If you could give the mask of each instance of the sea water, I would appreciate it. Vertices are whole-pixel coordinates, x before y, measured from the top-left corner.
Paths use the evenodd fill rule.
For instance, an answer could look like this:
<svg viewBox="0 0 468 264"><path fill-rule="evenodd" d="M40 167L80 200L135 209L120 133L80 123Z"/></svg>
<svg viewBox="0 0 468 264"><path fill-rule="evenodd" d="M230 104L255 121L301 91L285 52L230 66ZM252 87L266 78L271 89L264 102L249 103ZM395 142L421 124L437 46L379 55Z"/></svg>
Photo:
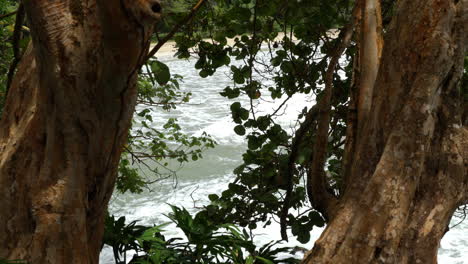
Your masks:
<svg viewBox="0 0 468 264"><path fill-rule="evenodd" d="M170 222L165 216L171 212L169 204L184 207L190 212L194 213L209 202L207 195L213 193L221 193L234 178L233 169L242 163L242 154L246 149L246 143L245 138L234 133L233 129L235 124L232 120L230 112L230 105L235 101L239 101L246 107L251 102L246 98L239 98L230 101L219 94L226 86L234 86L229 74L229 68L225 67L218 70L214 75L207 78L201 78L194 66L195 60L178 60L168 56L158 58L168 65L172 74L178 74L183 76L182 90L193 93L192 98L189 103L180 105L175 110L167 111L160 109L154 113L153 118L157 126L161 126L170 118L177 118L184 132L190 135L200 135L205 132L212 136L218 143L214 149L209 149L203 153L203 159L181 165L174 163L169 164L172 169L177 171L177 176L166 179L153 184L150 190L146 190L141 194L123 194L115 193L110 201L109 211L116 216L126 216L127 223L134 220L138 220L140 224L152 226ZM466 221L452 228L443 238L439 252L439 264L468 264L468 222ZM304 107L313 105L314 97L305 95L295 95L288 102L278 118L278 122L292 133L297 126L295 120ZM267 243L273 240L280 240L279 224L273 224L264 228L255 229L254 240L259 245ZM305 247L311 249L315 240L321 235L323 228L313 228L310 242L304 245L300 243L289 233L289 242L282 245ZM112 250L106 246L101 253L101 263L108 264L113 264ZM173 224L164 228L166 237L185 237ZM261 111L269 112L280 104L279 99L277 102L267 101L261 101L259 105ZM458 223L459 219L453 219L452 224ZM261 80L264 84L270 80ZM131 259L132 253L126 259Z"/></svg>

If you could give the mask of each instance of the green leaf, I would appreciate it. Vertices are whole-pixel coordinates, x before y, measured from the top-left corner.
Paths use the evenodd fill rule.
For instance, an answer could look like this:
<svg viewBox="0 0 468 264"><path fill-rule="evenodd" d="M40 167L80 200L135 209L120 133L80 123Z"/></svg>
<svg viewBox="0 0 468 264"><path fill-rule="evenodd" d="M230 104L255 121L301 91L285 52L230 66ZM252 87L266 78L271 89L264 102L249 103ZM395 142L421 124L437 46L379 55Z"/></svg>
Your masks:
<svg viewBox="0 0 468 264"><path fill-rule="evenodd" d="M156 81L161 85L165 85L170 79L170 71L167 65L159 61L152 61L151 64L151 69L152 71L155 75Z"/></svg>
<svg viewBox="0 0 468 264"><path fill-rule="evenodd" d="M233 102L235 103L231 104L230 109L231 111L236 112L241 108L241 106L240 102Z"/></svg>
<svg viewBox="0 0 468 264"><path fill-rule="evenodd" d="M234 71L233 78L235 83L239 84L243 84L245 81L245 79L241 71Z"/></svg>
<svg viewBox="0 0 468 264"><path fill-rule="evenodd" d="M244 127L245 126L239 125L237 125L234 129L235 133L242 136L243 135L245 135L246 131Z"/></svg>
<svg viewBox="0 0 468 264"><path fill-rule="evenodd" d="M213 202L214 201L218 200L219 198L219 196L215 194L209 194L208 196L209 200Z"/></svg>
<svg viewBox="0 0 468 264"><path fill-rule="evenodd" d="M240 174L244 171L245 167L245 165L241 165L237 167L236 167L233 172L235 173L233 174Z"/></svg>
<svg viewBox="0 0 468 264"><path fill-rule="evenodd" d="M201 70L199 73L200 77L205 78L209 75L209 71L205 69Z"/></svg>
<svg viewBox="0 0 468 264"><path fill-rule="evenodd" d="M247 109L243 108L242 108L240 109L239 110L239 115L242 120L247 120L249 116L249 111Z"/></svg>
<svg viewBox="0 0 468 264"><path fill-rule="evenodd" d="M261 116L257 118L257 124L259 129L265 131L267 129L270 124L270 118L267 116Z"/></svg>
<svg viewBox="0 0 468 264"><path fill-rule="evenodd" d="M310 234L309 232L305 232L303 231L298 234L297 239L298 241L304 244L308 242L309 242L310 238Z"/></svg>
<svg viewBox="0 0 468 264"><path fill-rule="evenodd" d="M229 65L231 61L230 57L227 55L225 55L222 59L224 65Z"/></svg>
<svg viewBox="0 0 468 264"><path fill-rule="evenodd" d="M264 140L263 141L260 137L254 136L248 136L248 147L249 149L254 150L258 148L263 144Z"/></svg>
<svg viewBox="0 0 468 264"><path fill-rule="evenodd" d="M200 57L198 61L195 64L195 69L202 69L206 64L206 58L204 57Z"/></svg>
<svg viewBox="0 0 468 264"><path fill-rule="evenodd" d="M323 227L325 223L324 219L321 216L317 211L313 211L309 213L309 218L311 223L314 225L319 227Z"/></svg>
<svg viewBox="0 0 468 264"><path fill-rule="evenodd" d="M273 264L275 263L265 258L258 256L256 256L256 259L260 260L262 263L267 264Z"/></svg>
<svg viewBox="0 0 468 264"><path fill-rule="evenodd" d="M238 88L231 89L229 86L225 88L224 91L220 93L221 95L230 99L232 99L238 97L240 94L240 89Z"/></svg>
<svg viewBox="0 0 468 264"><path fill-rule="evenodd" d="M246 260L245 264L253 264L254 262L254 257L252 256L248 256Z"/></svg>

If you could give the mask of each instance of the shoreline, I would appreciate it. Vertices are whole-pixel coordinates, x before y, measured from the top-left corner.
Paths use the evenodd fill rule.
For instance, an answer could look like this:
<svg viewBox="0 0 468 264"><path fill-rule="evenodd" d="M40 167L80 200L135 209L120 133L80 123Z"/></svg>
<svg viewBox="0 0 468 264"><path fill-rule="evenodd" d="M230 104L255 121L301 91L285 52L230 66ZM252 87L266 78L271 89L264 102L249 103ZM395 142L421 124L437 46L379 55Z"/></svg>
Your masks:
<svg viewBox="0 0 468 264"><path fill-rule="evenodd" d="M158 51L155 55L155 57L165 57L172 56L172 58L177 51L177 50L175 41L171 40L165 43ZM232 47L235 43L234 39L239 38L242 36L237 36L233 38L227 38L227 44L225 44ZM277 38L276 36L275 41L281 41L283 38L285 34L283 32L279 32ZM337 37L339 33L335 32L330 32L332 37ZM150 50L157 44L155 43L151 43L150 46ZM203 39L203 40L208 42L212 42L212 40L210 39ZM298 41L297 40L294 36L293 39L294 41Z"/></svg>

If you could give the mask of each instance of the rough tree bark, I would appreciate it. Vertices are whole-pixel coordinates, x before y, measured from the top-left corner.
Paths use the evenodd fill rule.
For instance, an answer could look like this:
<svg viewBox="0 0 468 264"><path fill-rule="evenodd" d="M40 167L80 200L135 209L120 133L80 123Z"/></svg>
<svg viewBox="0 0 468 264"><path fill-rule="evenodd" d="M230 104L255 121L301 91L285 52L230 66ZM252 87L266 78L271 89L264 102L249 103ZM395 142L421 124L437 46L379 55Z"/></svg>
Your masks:
<svg viewBox="0 0 468 264"><path fill-rule="evenodd" d="M352 157L352 163L348 168L345 188L325 230L310 252L304 257L303 264L340 263L437 263L437 251L441 239L447 230L451 217L458 206L468 203L468 128L462 124L462 110L460 90L460 81L463 70L463 61L468 41L465 27L468 23L466 14L467 0L400 0L397 4L395 17L384 37L384 44L374 87L362 82L365 72L360 71L357 101L357 124L353 125L354 146L347 149L346 157ZM364 43L360 43L360 54L365 56L366 52ZM360 31L365 34L370 30L363 27L362 21ZM365 67L365 62L361 55L359 67ZM369 89L373 90L372 97L364 93ZM367 7L372 0L363 0Z"/></svg>
<svg viewBox="0 0 468 264"><path fill-rule="evenodd" d="M155 21L159 19L161 7L157 0L47 0L23 0L29 22L33 41L22 59L9 92L0 126L0 257L10 259L23 259L32 264L61 263L98 263L99 254L103 232L104 215L113 189L122 145L126 139L136 99L136 79L138 70L148 51L149 39Z"/></svg>

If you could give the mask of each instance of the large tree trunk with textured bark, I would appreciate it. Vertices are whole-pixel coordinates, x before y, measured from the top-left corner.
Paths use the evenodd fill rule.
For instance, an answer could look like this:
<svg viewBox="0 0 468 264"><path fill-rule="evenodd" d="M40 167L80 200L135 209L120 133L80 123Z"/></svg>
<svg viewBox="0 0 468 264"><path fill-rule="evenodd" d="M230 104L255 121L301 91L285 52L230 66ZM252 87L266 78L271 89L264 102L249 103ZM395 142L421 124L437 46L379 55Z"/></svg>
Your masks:
<svg viewBox="0 0 468 264"><path fill-rule="evenodd" d="M27 260L31 264L64 263L98 263L103 231L103 225L106 208L114 187L116 172L122 146L126 139L136 99L136 79L138 70L147 51L154 22L159 19L160 5L156 0L55 0L51 1L23 0L31 31L33 41L23 57L10 89L0 125L0 258Z"/></svg>
<svg viewBox="0 0 468 264"><path fill-rule="evenodd" d="M344 190L336 205L324 209L330 220L327 227L311 251L307 253L302 263L312 264L369 263L437 263L437 253L440 240L446 232L451 218L457 207L468 202L468 130L462 119L463 108L461 103L460 82L463 71L463 60L468 40L465 28L467 24L467 0L398 0L394 18L384 37L383 49L377 32L382 30L379 19L378 0L364 0L359 3L363 8L359 31L363 36L359 42L358 78L352 102L353 118L347 132ZM378 68L378 72L373 72L371 67ZM371 34L370 43L365 39Z"/></svg>

